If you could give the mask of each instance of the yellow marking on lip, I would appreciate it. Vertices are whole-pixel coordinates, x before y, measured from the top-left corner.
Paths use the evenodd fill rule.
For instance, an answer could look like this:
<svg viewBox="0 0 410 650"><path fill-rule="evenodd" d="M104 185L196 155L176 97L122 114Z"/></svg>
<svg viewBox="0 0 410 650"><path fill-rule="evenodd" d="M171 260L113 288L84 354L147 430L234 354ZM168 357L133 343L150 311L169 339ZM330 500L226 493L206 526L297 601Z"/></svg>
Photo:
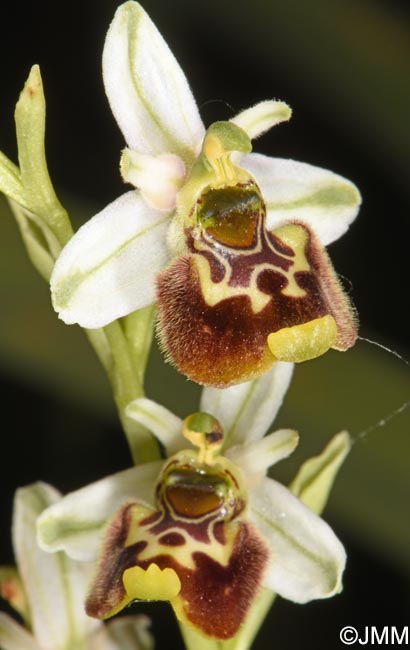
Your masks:
<svg viewBox="0 0 410 650"><path fill-rule="evenodd" d="M306 293L297 283L295 279L295 273L302 271L310 271L310 266L305 255L305 248L308 241L308 233L303 227L297 224L286 224L273 232L281 241L292 249L294 253L294 257L292 257L293 265L289 271L283 271L283 275L285 275L288 281L287 286L282 290L282 294L291 297L304 297ZM283 256L289 259L288 256Z"/></svg>
<svg viewBox="0 0 410 650"><path fill-rule="evenodd" d="M249 287L233 287L228 285L231 268L225 263L229 270L229 277L217 283L211 280L211 270L208 260L201 255L195 255L195 266L198 271L202 294L205 302L211 308L225 299L237 296L248 296L251 302L252 309L254 313L258 313L270 302L271 298L269 295L259 290L256 284L256 279L261 267L257 266L252 274Z"/></svg>
<svg viewBox="0 0 410 650"><path fill-rule="evenodd" d="M151 563L146 570L138 566L136 566L126 569L123 574L123 582L127 595L131 600L166 601L170 601L178 595L181 589L181 582L176 572L171 568L166 568L162 571L157 564Z"/></svg>
<svg viewBox="0 0 410 650"><path fill-rule="evenodd" d="M202 541L191 536L179 523L186 521L192 522L192 517L187 519L181 516L176 518L174 525L170 525L160 532L155 532L155 523L141 525L141 521L156 511L134 504L132 508L127 537L124 547L129 547L140 542L146 542L145 547L138 554L138 561L143 562L149 561L154 562L156 557L162 555L166 552L165 547L159 540L163 533L179 533L186 542L180 546L174 547L169 551L175 561L187 569L193 570L196 566L193 557L193 553L203 553L211 557L225 567L230 556L229 546L232 534L236 534L236 526L234 522L230 522L225 531L227 542L222 544L216 539L213 533L213 522L218 519L217 515L209 524L204 524L209 537L208 541ZM195 522L199 530L203 523L200 519ZM204 519L209 518L209 514L205 514Z"/></svg>
<svg viewBox="0 0 410 650"><path fill-rule="evenodd" d="M322 355L332 347L336 341L337 335L337 329L335 320L332 316L327 315L302 324L284 328L274 333L268 334L267 341L270 350L276 360L296 363L312 359Z"/></svg>
<svg viewBox="0 0 410 650"><path fill-rule="evenodd" d="M258 288L257 281L259 274L264 270L272 270L281 274L287 281L286 286L279 291L285 296L292 298L303 298L307 292L299 286L295 278L295 273L312 270L305 254L306 245L308 241L308 234L304 227L298 224L287 224L274 231L275 235L288 246L292 248L294 254L291 258L287 254L279 253L283 258L292 261L289 270L282 269L269 262L255 265L250 277L248 287L229 286L229 282L232 275L232 270L230 264L218 250L218 247L204 242L195 244L198 250L210 250L224 266L226 271L225 277L219 282L213 282L211 278L211 271L209 261L199 254L195 256L195 265L199 275L202 294L207 305L212 307L225 299L240 296L247 295L251 303L252 311L256 314L263 310L272 298ZM250 251L244 251L245 256L251 254L262 248L259 242L257 248ZM242 251L235 254L242 255Z"/></svg>

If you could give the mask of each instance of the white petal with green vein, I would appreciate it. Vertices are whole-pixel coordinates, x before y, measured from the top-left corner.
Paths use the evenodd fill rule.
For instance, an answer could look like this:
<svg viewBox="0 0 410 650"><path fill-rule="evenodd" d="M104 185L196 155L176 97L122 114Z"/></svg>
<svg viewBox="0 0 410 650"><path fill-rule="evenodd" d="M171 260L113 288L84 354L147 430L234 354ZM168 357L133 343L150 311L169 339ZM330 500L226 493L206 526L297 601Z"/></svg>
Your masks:
<svg viewBox="0 0 410 650"><path fill-rule="evenodd" d="M262 438L278 412L290 382L293 371L293 364L284 362L276 362L270 370L258 379L233 386L226 389L204 388L201 397L200 410L211 414L221 422L225 433L225 448Z"/></svg>
<svg viewBox="0 0 410 650"><path fill-rule="evenodd" d="M38 519L37 526L39 544L47 551L64 550L71 558L83 561L93 561L96 556L102 530L108 519L127 501L136 501L150 507L154 507L154 490L156 481L163 465L163 461L156 461L128 469L107 477L69 494L60 501L46 510Z"/></svg>
<svg viewBox="0 0 410 650"><path fill-rule="evenodd" d="M86 328L96 328L101 327L118 318L153 302L155 297L155 277L168 261L166 240L169 218L163 213L150 208L136 191L130 191L117 199L81 227L63 250L56 263L51 279L53 304L61 319L68 324L77 323Z"/></svg>
<svg viewBox="0 0 410 650"><path fill-rule="evenodd" d="M300 220L306 222L316 233L325 246L342 236L356 217L361 201L360 193L354 184L342 177L328 170L292 160L272 158L258 154L250 154L242 157L240 164L252 174L259 185L265 201L267 210L267 227L269 231L288 220Z"/></svg>
<svg viewBox="0 0 410 650"><path fill-rule="evenodd" d="M264 584L279 595L298 603L304 603L314 599L327 598L341 590L341 577L345 566L346 556L343 546L328 525L295 497L286 487L266 477L257 488L250 494L249 513L250 518L263 536L271 551L269 563L264 579Z"/></svg>
<svg viewBox="0 0 410 650"><path fill-rule="evenodd" d="M151 154L174 153L190 163L198 152L204 133L204 128L195 102L184 74L165 41L149 17L138 3L129 1L119 7L110 26L105 42L103 58L103 76L107 95L114 115L129 146L139 152Z"/></svg>

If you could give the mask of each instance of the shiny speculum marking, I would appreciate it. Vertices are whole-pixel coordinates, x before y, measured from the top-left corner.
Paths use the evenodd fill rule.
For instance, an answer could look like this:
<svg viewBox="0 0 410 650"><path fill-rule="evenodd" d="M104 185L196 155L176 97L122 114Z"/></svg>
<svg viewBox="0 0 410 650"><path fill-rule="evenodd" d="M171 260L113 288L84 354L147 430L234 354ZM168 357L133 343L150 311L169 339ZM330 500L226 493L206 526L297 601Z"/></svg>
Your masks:
<svg viewBox="0 0 410 650"><path fill-rule="evenodd" d="M256 183L249 181L217 188L207 187L197 201L185 232L188 254L175 259L158 277L158 293L159 330L165 352L180 371L198 383L223 387L259 376L269 368L275 360L302 361L321 354L331 347L346 349L355 341L355 323L350 303L344 294L324 249L306 225L299 223L287 223L272 232L266 231L264 203ZM267 344L269 335L283 330L282 338L270 339L272 345ZM303 327L314 322L310 330Z"/></svg>

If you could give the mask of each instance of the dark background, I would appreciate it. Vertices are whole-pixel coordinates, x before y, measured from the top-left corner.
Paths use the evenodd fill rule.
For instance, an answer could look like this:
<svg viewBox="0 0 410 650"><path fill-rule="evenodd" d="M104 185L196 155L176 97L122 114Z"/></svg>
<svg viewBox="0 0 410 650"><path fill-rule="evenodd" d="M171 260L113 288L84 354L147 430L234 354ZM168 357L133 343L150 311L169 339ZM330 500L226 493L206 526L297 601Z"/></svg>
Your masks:
<svg viewBox="0 0 410 650"><path fill-rule="evenodd" d="M355 181L364 196L360 216L344 238L330 246L330 254L359 310L362 334L408 357L409 168L410 164L409 11L407 3L396 0L317 0L200 2L147 0L144 5L186 72L205 123L227 118L262 99L274 98L286 101L293 107L293 120L274 129L253 144L257 152L291 158L328 168ZM30 268L10 214L3 217L13 250L3 251L1 290L4 311L0 328L0 380L2 411L2 522L1 563L13 562L8 533L14 489L41 477L65 492L129 464L127 449L110 403L107 388L79 333L58 324L58 334L48 307L47 289ZM119 152L125 142L110 113L102 85L100 61L105 32L119 3L108 0L89 0L60 3L39 0L3 7L0 46L0 148L15 161L13 108L32 64L40 63L47 102L47 153L52 180L78 225L124 191L118 171ZM348 548L349 562L342 596L302 607L279 600L253 648L338 648L338 631L345 625L408 625L410 558L390 544L381 517L374 531L361 517L376 500L374 519L384 509L404 531L410 513L397 504L408 504L409 484L407 479L394 488L383 479L408 470L405 454L408 443L408 418L397 416L390 447L396 445L397 465L390 464L381 475L379 466L362 471L356 455L356 479L347 473L327 515ZM331 431L350 425L348 413L352 396L357 411L368 402L356 431L367 428L402 404L408 394L408 376L404 362L382 353L366 367L366 381L360 382L362 366L348 366L320 366L319 376L334 382L334 373L345 374L343 394L331 411L336 420ZM293 415L300 429L312 426L297 398L308 385L314 393L308 411L322 420L322 382L302 372L296 381L296 393L285 415L293 427ZM167 628L177 629L167 606L152 605L139 608L152 614L159 648L169 646ZM150 394L178 411L170 385L174 380L167 367L163 372L165 385L159 387L154 359L149 380ZM384 431L375 433L379 447L368 444L363 456L374 458L386 455ZM372 406L391 389L392 396L373 416ZM369 386L371 379L379 383L377 395ZM84 374L75 370L75 359L85 367ZM349 514L363 498L363 508ZM7 287L13 285L14 302ZM356 363L368 363L360 355ZM190 388L188 402L196 391Z"/></svg>

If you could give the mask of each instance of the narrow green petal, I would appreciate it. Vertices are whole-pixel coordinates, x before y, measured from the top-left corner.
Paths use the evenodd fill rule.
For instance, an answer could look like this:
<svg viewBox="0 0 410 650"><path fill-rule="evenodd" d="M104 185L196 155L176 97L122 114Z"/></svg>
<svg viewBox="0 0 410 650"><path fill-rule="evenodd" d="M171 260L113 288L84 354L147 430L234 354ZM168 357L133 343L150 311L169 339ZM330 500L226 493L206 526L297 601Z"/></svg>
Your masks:
<svg viewBox="0 0 410 650"><path fill-rule="evenodd" d="M251 139L255 139L267 131L274 126L282 122L290 119L292 112L290 108L286 103L278 101L269 100L261 102L250 108L243 111L234 117L231 121L244 130Z"/></svg>
<svg viewBox="0 0 410 650"><path fill-rule="evenodd" d="M168 456L172 455L179 451L187 447L187 442L182 436L182 420L160 404L146 398L138 398L129 404L126 410L126 415L130 417L149 429L164 446Z"/></svg>
<svg viewBox="0 0 410 650"><path fill-rule="evenodd" d="M303 464L289 488L300 500L312 510L317 513L322 512L328 499L330 491L332 487L337 474L351 448L351 441L348 433L343 431L333 437L321 454L308 460Z"/></svg>
<svg viewBox="0 0 410 650"><path fill-rule="evenodd" d="M226 389L205 388L202 393L200 410L210 413L220 421L225 433L225 448L262 438L279 410L290 382L293 370L293 364L278 362L273 365L272 369L256 380L236 385Z"/></svg>
<svg viewBox="0 0 410 650"><path fill-rule="evenodd" d="M247 484L254 484L256 480L264 476L268 468L291 454L297 446L299 437L296 431L287 429L283 429L272 433L259 440L242 445L239 445L229 449L226 454L228 458L242 469Z"/></svg>
<svg viewBox="0 0 410 650"><path fill-rule="evenodd" d="M116 319L152 303L155 298L155 277L168 261L166 237L170 217L149 207L134 190L121 196L80 228L63 250L55 265L51 280L53 304L61 319L68 324L77 322L84 327L92 329L104 326Z"/></svg>
<svg viewBox="0 0 410 650"><path fill-rule="evenodd" d="M276 158L272 158L258 154L250 154L241 158L241 165L253 175L262 192L267 207L267 229L273 230L285 222L299 220L304 222L312 228L325 246L344 234L357 215L361 200L360 194L355 185L346 179L330 171L304 163Z"/></svg>
<svg viewBox="0 0 410 650"><path fill-rule="evenodd" d="M190 164L199 150L203 136L204 130L197 107L183 72L163 38L147 14L137 2L129 1L119 7L110 26L105 42L103 58L103 74L106 92L114 115L130 148L142 153L153 154L174 153Z"/></svg>

